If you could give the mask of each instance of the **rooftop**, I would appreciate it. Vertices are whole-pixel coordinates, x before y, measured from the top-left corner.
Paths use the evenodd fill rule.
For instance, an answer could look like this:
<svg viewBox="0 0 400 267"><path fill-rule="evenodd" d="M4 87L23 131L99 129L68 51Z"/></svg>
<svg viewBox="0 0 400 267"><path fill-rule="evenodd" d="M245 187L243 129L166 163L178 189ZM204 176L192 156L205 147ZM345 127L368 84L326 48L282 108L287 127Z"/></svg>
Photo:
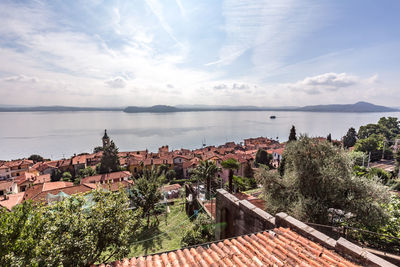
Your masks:
<svg viewBox="0 0 400 267"><path fill-rule="evenodd" d="M288 228L279 227L272 230L223 240L208 244L200 245L195 247L182 249L165 253L129 259L125 259L120 262L116 262L111 266L359 266L346 259L335 252L325 248L318 244L307 239L296 233Z"/></svg>

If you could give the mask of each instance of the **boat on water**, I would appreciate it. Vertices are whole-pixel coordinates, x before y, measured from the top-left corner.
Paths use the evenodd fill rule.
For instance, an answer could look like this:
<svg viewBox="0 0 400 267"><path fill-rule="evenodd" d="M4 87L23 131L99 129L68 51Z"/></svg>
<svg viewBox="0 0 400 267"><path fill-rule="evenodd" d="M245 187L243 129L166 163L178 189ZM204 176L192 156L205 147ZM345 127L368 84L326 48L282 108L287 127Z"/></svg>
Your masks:
<svg viewBox="0 0 400 267"><path fill-rule="evenodd" d="M277 117L275 115L271 115L270 118L271 119L275 119Z"/></svg>

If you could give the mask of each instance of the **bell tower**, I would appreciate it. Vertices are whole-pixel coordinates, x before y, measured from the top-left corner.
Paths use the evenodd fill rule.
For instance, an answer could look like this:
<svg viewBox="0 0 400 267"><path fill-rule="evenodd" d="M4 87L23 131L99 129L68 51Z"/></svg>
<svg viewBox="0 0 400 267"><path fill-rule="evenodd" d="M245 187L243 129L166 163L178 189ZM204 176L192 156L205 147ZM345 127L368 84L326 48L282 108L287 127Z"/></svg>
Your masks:
<svg viewBox="0 0 400 267"><path fill-rule="evenodd" d="M103 148L104 148L110 144L110 139L107 134L107 130L105 130L104 133L104 135L102 139L103 144Z"/></svg>

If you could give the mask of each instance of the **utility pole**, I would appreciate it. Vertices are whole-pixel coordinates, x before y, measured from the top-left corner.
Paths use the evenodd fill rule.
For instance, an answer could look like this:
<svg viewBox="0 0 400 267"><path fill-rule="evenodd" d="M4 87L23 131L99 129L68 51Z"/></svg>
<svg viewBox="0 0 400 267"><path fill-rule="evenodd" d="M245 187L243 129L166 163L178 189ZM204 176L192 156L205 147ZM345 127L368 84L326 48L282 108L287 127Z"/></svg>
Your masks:
<svg viewBox="0 0 400 267"><path fill-rule="evenodd" d="M369 168L370 162L371 152L369 152L368 159L368 163L367 168Z"/></svg>
<svg viewBox="0 0 400 267"><path fill-rule="evenodd" d="M365 167L365 154L363 151L363 159L362 166Z"/></svg>
<svg viewBox="0 0 400 267"><path fill-rule="evenodd" d="M382 156L382 160L384 160L384 156L386 144L387 140L385 138L383 149Z"/></svg>

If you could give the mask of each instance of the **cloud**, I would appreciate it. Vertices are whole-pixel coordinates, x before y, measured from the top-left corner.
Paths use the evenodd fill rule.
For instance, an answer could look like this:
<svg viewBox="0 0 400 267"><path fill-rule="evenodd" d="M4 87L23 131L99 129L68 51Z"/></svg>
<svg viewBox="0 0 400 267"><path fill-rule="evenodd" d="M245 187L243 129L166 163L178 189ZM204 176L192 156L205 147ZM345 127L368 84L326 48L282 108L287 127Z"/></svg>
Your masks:
<svg viewBox="0 0 400 267"><path fill-rule="evenodd" d="M233 90L246 90L250 88L250 86L246 84L238 84L234 83L232 87Z"/></svg>
<svg viewBox="0 0 400 267"><path fill-rule="evenodd" d="M232 85L227 85L229 84L221 83L223 84L218 84L213 86L212 88L215 90L224 90L229 92L236 91L242 91L249 92L250 87L257 88L257 86L252 86L248 84L242 83L232 83Z"/></svg>
<svg viewBox="0 0 400 267"><path fill-rule="evenodd" d="M166 86L171 89L175 87L171 84L167 84Z"/></svg>
<svg viewBox="0 0 400 267"><path fill-rule="evenodd" d="M213 86L213 89L216 90L223 90L228 89L228 86L225 84L221 84Z"/></svg>
<svg viewBox="0 0 400 267"><path fill-rule="evenodd" d="M293 90L302 91L308 94L318 94L324 91L337 91L344 88L360 84L362 81L359 77L351 75L344 73L336 73L330 72L332 73L327 73L315 76L309 77L295 83L289 83L285 85Z"/></svg>
<svg viewBox="0 0 400 267"><path fill-rule="evenodd" d="M20 74L21 75L6 77L2 79L2 80L6 82L21 82L32 83L36 83L40 80L36 77L31 77Z"/></svg>
<svg viewBox="0 0 400 267"><path fill-rule="evenodd" d="M117 89L122 88L124 88L127 84L127 82L121 77L115 77L115 78L105 81L108 87Z"/></svg>

